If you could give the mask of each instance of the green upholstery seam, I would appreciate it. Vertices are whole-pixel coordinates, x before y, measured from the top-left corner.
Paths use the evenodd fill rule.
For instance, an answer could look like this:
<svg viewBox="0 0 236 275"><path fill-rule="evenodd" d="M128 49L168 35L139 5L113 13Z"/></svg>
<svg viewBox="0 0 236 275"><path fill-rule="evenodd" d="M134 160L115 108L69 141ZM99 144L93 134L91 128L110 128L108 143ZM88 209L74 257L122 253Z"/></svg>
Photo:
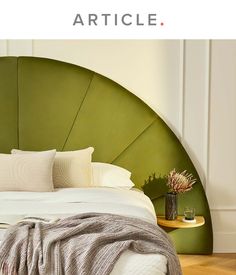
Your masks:
<svg viewBox="0 0 236 275"><path fill-rule="evenodd" d="M19 80L19 76L18 63L19 58L17 56L17 76L16 74L17 80L17 84L16 82L17 90L17 141L18 145L17 143L18 149L20 145L19 128L19 82L18 84Z"/></svg>
<svg viewBox="0 0 236 275"><path fill-rule="evenodd" d="M77 112L74 119L68 134L63 146L61 151L63 151L65 147L71 133L75 123L78 117L80 111L84 102L88 92L90 88L90 87L95 75L95 72L93 72L93 74L87 88L84 96L82 102L81 100L81 104L80 104Z"/></svg>
<svg viewBox="0 0 236 275"><path fill-rule="evenodd" d="M114 163L125 151L137 141L139 137L143 135L156 121L158 119L156 118L146 127L145 127L143 131L134 138L136 139L132 140L132 141L126 148L119 153L119 155L114 158L111 162L112 163Z"/></svg>

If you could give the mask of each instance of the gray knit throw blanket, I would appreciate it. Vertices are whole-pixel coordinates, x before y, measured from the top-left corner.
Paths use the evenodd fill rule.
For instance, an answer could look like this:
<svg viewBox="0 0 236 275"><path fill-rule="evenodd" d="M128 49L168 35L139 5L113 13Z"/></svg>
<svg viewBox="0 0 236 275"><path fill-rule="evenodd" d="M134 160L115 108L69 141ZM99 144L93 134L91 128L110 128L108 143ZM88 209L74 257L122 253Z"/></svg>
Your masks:
<svg viewBox="0 0 236 275"><path fill-rule="evenodd" d="M62 275L66 274L71 275L108 275L112 270L116 262L123 251L129 249L135 252L144 254L151 253L158 253L166 256L168 263L168 274L173 275L177 275L182 274L178 258L174 248L168 236L162 229L157 226L139 219L110 214L89 213L85 214L81 214L62 219L52 224L37 222L23 222L10 227L6 232L5 237L0 246L0 275Z"/></svg>

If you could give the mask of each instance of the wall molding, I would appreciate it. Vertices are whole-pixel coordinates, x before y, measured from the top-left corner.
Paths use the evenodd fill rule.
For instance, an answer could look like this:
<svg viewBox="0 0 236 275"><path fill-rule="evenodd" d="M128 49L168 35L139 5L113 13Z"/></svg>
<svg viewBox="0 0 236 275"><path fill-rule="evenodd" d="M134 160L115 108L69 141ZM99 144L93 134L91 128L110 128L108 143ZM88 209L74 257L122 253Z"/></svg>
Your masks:
<svg viewBox="0 0 236 275"><path fill-rule="evenodd" d="M183 145L184 130L184 126L185 104L185 71L186 63L185 65L186 57L186 52L185 50L186 42L185 40L181 40L180 45L180 85L180 97L181 95L180 104L180 118L181 118L179 123L180 135L180 140Z"/></svg>
<svg viewBox="0 0 236 275"><path fill-rule="evenodd" d="M212 58L212 43L210 39L208 42L208 84L208 88L207 86L208 92L206 97L207 103L207 115L206 113L207 121L207 134L205 138L206 138L205 158L206 163L205 164L206 181L205 190L207 196L208 194L208 188L207 183L209 183L209 177L210 161L210 157L209 159L210 153L210 127L211 127L210 123L210 119L211 101L211 76Z"/></svg>
<svg viewBox="0 0 236 275"><path fill-rule="evenodd" d="M207 182L206 178L207 154L207 147L208 133L207 129L208 121L208 112L209 76L209 40L199 40L195 41L191 40L184 40L183 73L183 100L182 123L183 125L181 143L189 154L198 172L204 188L206 188ZM195 131L197 127L198 132Z"/></svg>
<svg viewBox="0 0 236 275"><path fill-rule="evenodd" d="M235 253L236 233L236 232L214 232L213 237L214 235L214 250L213 248L214 253Z"/></svg>

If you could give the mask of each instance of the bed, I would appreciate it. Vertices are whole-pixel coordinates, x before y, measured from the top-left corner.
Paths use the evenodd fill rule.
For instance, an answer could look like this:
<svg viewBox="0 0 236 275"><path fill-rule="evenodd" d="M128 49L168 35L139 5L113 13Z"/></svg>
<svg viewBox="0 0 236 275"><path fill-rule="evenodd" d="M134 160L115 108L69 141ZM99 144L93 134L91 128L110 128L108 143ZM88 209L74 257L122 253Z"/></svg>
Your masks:
<svg viewBox="0 0 236 275"><path fill-rule="evenodd" d="M154 209L150 199L137 189L129 190L104 187L97 188L73 188L57 189L53 192L0 192L1 207L0 212L0 218L2 222L15 224L14 223L26 217L38 217L50 219L61 218L80 213L93 212L102 212L122 215L126 215L143 219L151 223L156 223L156 218ZM166 258L161 255L153 254L143 255L137 254L131 251L126 251L120 258L111 274L116 275L122 274L126 275L131 274L143 274L145 269L145 274L156 275L166 274ZM0 241L3 236L5 229L0 229Z"/></svg>
<svg viewBox="0 0 236 275"><path fill-rule="evenodd" d="M13 148L32 151L44 151L54 148L58 151L73 151L91 146L95 149L93 155L93 161L113 164L127 169L132 172L132 179L136 188L141 190L145 180L154 172L161 174L166 174L174 168L181 171L187 170L198 180L193 190L179 199L179 214L183 211L184 206L194 204L198 214L204 216L206 222L201 228L187 230L180 229L169 232L179 253L202 254L212 253L212 229L210 212L205 193L198 174L190 158L178 139L161 118L142 101L117 83L93 71L71 64L49 59L32 57L0 57L0 152L8 155ZM156 214L164 215L164 197L162 193L157 193L154 185L149 191L148 195L152 202L140 191L109 188L98 188L80 189L74 193L69 189L58 189L52 193L33 193L29 196L23 193L1 192L0 197L2 221L8 218L4 216L6 208L13 221L26 214L34 215L39 214L46 215L66 215L91 210L113 212L135 216L156 224ZM142 270L138 263L144 262L138 257L146 257L147 263L145 268L149 268L161 274L165 273L165 259L157 255L144 256L132 255L130 262L136 263L127 267L127 271L137 265L137 270ZM124 266L125 253L117 265L117 271ZM84 195L90 201L80 201L80 194ZM104 196L111 201L105 201L103 193L108 195ZM59 199L62 209L56 204ZM55 213L55 208L63 212ZM27 209L35 209L31 214Z"/></svg>

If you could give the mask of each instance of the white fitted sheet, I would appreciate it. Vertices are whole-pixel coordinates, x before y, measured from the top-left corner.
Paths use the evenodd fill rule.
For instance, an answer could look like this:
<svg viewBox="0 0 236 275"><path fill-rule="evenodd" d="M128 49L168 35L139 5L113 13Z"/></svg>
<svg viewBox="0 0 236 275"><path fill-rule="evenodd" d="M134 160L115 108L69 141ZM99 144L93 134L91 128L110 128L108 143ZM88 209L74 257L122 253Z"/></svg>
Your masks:
<svg viewBox="0 0 236 275"><path fill-rule="evenodd" d="M89 212L110 213L123 215L140 218L156 225L156 217L153 205L148 197L144 195L141 191L100 187L98 188L65 188L57 189L53 192L0 192L0 222L7 222L13 224L23 218L29 216L45 218L60 218L70 216L76 214ZM164 256L155 254L144 255L134 253L126 250L120 258L112 271L111 275L129 275L133 274L140 275L162 275L166 273L166 259ZM0 240L1 240L6 229L0 229Z"/></svg>

